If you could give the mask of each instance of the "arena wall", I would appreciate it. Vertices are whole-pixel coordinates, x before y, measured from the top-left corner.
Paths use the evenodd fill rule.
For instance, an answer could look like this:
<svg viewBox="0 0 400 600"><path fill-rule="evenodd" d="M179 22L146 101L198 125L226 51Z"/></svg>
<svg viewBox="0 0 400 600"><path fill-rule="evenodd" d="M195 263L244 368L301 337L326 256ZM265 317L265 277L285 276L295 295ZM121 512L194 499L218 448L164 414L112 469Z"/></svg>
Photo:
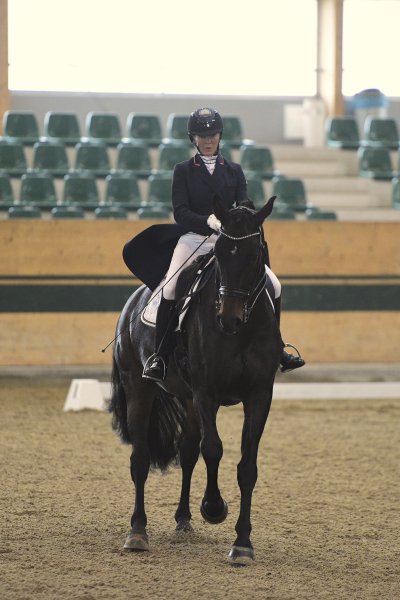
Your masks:
<svg viewBox="0 0 400 600"><path fill-rule="evenodd" d="M151 223L144 221L9 221L0 221L0 366L35 365L109 365L111 360L111 347L105 354L100 351L113 337L117 319L126 299L140 283L132 276L123 263L121 253L124 243ZM299 347L308 362L398 362L396 350L400 335L400 223L368 222L286 222L270 221L265 227L274 269L283 284L283 305L282 328L283 338Z"/></svg>

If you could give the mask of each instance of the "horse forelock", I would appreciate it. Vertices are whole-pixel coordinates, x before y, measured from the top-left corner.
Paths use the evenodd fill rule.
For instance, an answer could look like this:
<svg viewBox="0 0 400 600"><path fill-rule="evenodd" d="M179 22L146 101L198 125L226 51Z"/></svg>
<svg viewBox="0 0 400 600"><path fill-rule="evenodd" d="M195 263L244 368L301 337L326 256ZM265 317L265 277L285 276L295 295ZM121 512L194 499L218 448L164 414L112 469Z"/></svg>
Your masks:
<svg viewBox="0 0 400 600"><path fill-rule="evenodd" d="M245 206L239 206L232 209L228 212L228 218L223 225L224 231L229 234L239 236L257 232L258 231L258 227L254 219L255 210Z"/></svg>

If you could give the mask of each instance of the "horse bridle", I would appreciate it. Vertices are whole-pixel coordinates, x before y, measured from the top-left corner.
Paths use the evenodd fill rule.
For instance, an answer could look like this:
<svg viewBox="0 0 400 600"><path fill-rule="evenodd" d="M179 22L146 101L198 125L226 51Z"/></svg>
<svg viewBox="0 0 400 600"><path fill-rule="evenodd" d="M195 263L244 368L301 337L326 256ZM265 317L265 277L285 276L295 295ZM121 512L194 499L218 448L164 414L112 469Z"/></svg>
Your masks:
<svg viewBox="0 0 400 600"><path fill-rule="evenodd" d="M220 309L223 297L233 297L245 299L243 306L243 323L247 323L249 319L251 312L254 307L257 300L260 295L265 289L267 277L265 270L264 270L263 275L252 289L248 290L244 290L240 288L234 288L227 286L220 285L218 289L216 304L217 311ZM261 228L256 232L242 236L232 236L228 234L221 228L219 232L222 236L235 241L241 241L252 237L259 236L261 250L263 247L263 240L261 232ZM252 300L251 304L248 303Z"/></svg>

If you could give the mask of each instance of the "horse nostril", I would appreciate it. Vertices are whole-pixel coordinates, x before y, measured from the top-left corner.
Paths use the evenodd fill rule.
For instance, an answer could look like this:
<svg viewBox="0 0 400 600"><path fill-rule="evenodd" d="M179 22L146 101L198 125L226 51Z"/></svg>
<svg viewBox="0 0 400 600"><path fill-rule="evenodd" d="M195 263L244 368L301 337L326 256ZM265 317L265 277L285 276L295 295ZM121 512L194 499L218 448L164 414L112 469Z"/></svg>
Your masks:
<svg viewBox="0 0 400 600"><path fill-rule="evenodd" d="M236 317L225 318L221 315L217 315L217 322L219 326L223 333L227 334L232 335L237 333L241 327L242 323L241 319Z"/></svg>

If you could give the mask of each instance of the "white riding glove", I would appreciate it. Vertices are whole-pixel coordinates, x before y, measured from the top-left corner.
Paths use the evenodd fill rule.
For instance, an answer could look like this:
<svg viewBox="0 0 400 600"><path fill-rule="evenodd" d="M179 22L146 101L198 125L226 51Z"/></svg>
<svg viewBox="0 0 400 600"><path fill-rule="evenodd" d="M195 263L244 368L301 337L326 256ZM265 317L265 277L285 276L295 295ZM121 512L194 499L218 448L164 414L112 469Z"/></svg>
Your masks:
<svg viewBox="0 0 400 600"><path fill-rule="evenodd" d="M212 229L217 232L221 229L221 223L214 214L212 214L208 217L207 222L208 226Z"/></svg>

